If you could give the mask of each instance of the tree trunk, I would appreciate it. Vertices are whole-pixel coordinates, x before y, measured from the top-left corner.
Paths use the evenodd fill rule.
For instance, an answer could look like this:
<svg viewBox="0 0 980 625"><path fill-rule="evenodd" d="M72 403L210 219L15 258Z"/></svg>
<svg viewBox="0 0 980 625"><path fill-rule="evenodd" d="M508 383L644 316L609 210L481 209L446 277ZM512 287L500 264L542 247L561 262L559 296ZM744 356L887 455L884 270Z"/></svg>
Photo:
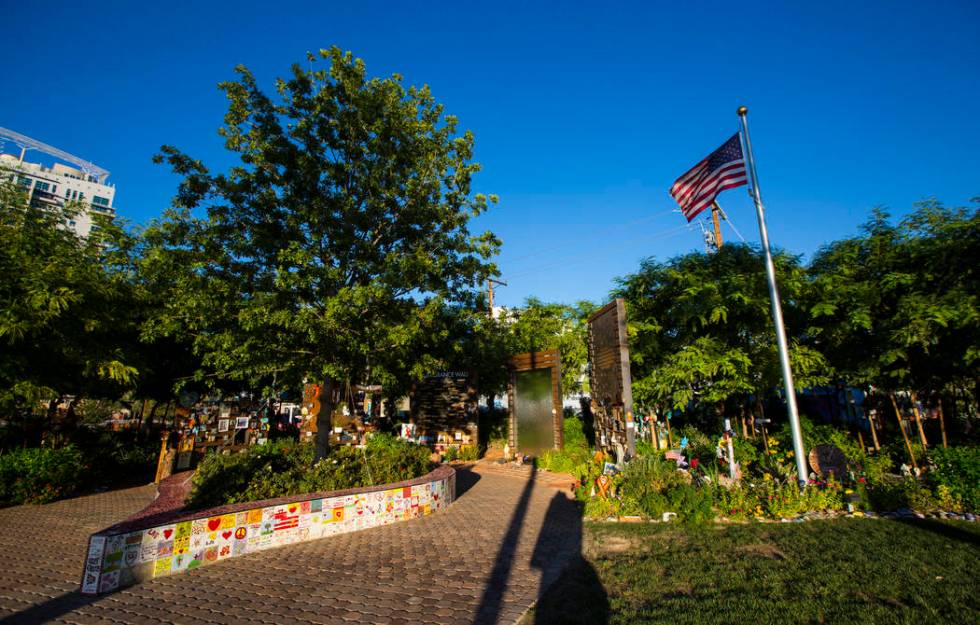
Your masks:
<svg viewBox="0 0 980 625"><path fill-rule="evenodd" d="M144 398L142 401L140 409L136 428L138 431L142 430L147 400ZM135 401L134 403L134 409L135 407Z"/></svg>
<svg viewBox="0 0 980 625"><path fill-rule="evenodd" d="M317 430L316 435L316 446L314 462L318 461L324 458L329 454L330 448L330 436L332 428L333 396L335 383L332 377L327 376L324 382L320 395L320 409L316 417Z"/></svg>
<svg viewBox="0 0 980 625"><path fill-rule="evenodd" d="M152 427L155 414L158 409L159 405L159 401L155 400L154 401L146 420L146 427L148 428Z"/></svg>

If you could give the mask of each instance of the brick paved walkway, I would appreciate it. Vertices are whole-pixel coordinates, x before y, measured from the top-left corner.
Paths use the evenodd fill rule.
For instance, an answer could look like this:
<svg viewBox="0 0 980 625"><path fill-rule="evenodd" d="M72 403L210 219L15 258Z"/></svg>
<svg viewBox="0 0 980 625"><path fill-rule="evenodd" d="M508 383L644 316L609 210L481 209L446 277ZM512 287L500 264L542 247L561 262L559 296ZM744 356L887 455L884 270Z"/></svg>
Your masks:
<svg viewBox="0 0 980 625"><path fill-rule="evenodd" d="M518 473L477 465L474 470L462 470L457 479L462 495L448 510L420 519L243 556L208 567L138 585L104 597L79 596L77 589L87 535L140 509L153 498L154 488L143 487L75 499L39 507L21 506L0 511L0 623L299 623L482 624L515 622L581 549L581 520L575 503L528 470Z"/></svg>

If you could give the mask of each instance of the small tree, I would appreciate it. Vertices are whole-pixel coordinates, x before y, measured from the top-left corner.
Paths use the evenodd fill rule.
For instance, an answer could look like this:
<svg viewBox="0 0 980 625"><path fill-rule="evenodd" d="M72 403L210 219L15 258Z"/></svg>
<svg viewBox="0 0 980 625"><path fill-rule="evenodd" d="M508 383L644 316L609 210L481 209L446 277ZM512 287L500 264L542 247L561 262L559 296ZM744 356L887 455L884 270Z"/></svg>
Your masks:
<svg viewBox="0 0 980 625"><path fill-rule="evenodd" d="M114 395L134 383L138 372L133 366L138 338L135 305L136 293L132 279L133 241L118 224L103 216L94 215L95 227L87 238L79 238L67 224L86 208L75 202L61 208L36 205L22 190L5 180L0 185L0 351L0 409L7 417L20 412L31 412L40 400L56 399L61 395Z"/></svg>
<svg viewBox="0 0 980 625"><path fill-rule="evenodd" d="M200 373L268 385L274 373L280 382L297 384L305 377L326 382L317 443L318 458L327 453L331 388L340 380L368 380L392 384L435 368L435 360L416 355L431 337L446 333L445 305L471 305L478 286L496 270L488 261L500 244L492 234L471 235L469 221L497 199L472 192L471 183L480 166L472 161L473 135L456 133L457 119L444 113L426 87L405 89L397 75L384 79L368 78L362 61L334 47L308 57L309 69L295 63L288 78L277 80L275 96L264 94L247 68L238 66L239 80L219 84L230 102L220 134L240 162L225 173L213 173L202 163L166 145L159 157L183 177L172 210L146 234L151 244L144 269L161 277L171 273L169 301L147 327L148 334L186 333L205 364Z"/></svg>

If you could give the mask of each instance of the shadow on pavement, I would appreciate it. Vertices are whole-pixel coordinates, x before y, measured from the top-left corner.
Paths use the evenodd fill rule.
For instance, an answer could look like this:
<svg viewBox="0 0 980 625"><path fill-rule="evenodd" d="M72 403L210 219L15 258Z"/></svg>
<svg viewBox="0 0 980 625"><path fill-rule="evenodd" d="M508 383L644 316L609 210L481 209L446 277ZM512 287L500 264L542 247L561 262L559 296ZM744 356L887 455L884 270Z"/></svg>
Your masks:
<svg viewBox="0 0 980 625"><path fill-rule="evenodd" d="M532 464L530 477L524 487L508 526L507 531L498 551L487 585L480 600L474 621L474 625L496 625L501 610L503 598L516 552L519 539L529 504L531 494L536 478L536 461Z"/></svg>
<svg viewBox="0 0 980 625"><path fill-rule="evenodd" d="M91 604L100 599L98 596L84 595L77 591L73 591L52 598L0 619L0 625L27 624L34 624L47 622L75 610Z"/></svg>
<svg viewBox="0 0 980 625"><path fill-rule="evenodd" d="M608 598L602 585L592 566L582 556L583 527L581 504L556 491L552 497L532 554L531 567L541 570L541 589L534 612L521 620L522 624L575 623L602 625L608 622L609 614ZM492 625L497 623L503 607L503 598L515 557L537 472L535 462L528 481L525 485L497 554L491 575L480 601L473 625Z"/></svg>
<svg viewBox="0 0 980 625"><path fill-rule="evenodd" d="M582 555L582 504L556 492L552 499L532 559L532 566L542 569L542 580L541 593L533 610L521 621L522 625L544 625L556 623L603 625L609 622L610 608L607 594L594 568Z"/></svg>
<svg viewBox="0 0 980 625"><path fill-rule="evenodd" d="M474 464L462 464L455 466L456 472L456 499L458 499L467 493L481 478L479 474L472 470Z"/></svg>

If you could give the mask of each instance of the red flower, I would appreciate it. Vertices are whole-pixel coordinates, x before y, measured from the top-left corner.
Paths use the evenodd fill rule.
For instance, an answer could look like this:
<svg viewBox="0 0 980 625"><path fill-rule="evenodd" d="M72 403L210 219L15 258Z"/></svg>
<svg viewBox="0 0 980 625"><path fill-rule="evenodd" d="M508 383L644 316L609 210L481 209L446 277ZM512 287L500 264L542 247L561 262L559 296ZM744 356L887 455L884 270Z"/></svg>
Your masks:
<svg viewBox="0 0 980 625"><path fill-rule="evenodd" d="M698 467L699 462L697 458L693 458L695 459L692 459L690 464L692 469Z"/></svg>

